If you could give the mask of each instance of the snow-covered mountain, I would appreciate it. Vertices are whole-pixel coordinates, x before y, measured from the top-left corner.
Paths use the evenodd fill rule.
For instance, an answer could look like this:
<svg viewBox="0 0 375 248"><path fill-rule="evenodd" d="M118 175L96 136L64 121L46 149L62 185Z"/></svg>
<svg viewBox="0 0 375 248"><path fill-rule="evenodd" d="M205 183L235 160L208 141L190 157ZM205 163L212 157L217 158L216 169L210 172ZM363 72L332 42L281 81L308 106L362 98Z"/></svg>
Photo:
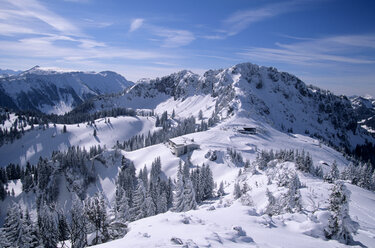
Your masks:
<svg viewBox="0 0 375 248"><path fill-rule="evenodd" d="M118 247L343 247L346 243L360 247L372 247L374 243L375 174L370 164L361 163L343 153L340 147L352 149L358 144L375 141L360 121L371 107L367 101L349 99L312 86L307 86L295 76L266 67L245 63L221 70L209 71L200 76L189 71L182 71L162 78L141 80L123 93L95 97L74 113L79 115L88 109L92 115L87 121L78 123L46 123L43 119L0 112L2 135L9 137L0 148L0 165L7 168L0 171L0 209L9 209L16 218L7 217L6 211L0 211L0 225L4 224L5 229L0 229L0 245L14 236L10 231L18 228L10 225L22 219L20 226L27 222L13 203L19 203L24 212L28 209L34 224L24 230L35 230L41 242L58 242L54 235L43 235L48 226L48 234L58 234L65 219L74 237L65 236L65 245L87 241L102 248ZM119 116L114 109L123 107L134 108L139 115ZM186 147L186 154L175 156L173 142ZM42 70L36 74L57 75L61 73ZM256 133L242 132L245 127L256 128ZM14 129L24 131L17 140ZM194 144L195 149L191 151L187 144ZM99 111L106 116L94 117ZM23 239L13 241L16 246ZM77 227L81 220L84 226Z"/></svg>
<svg viewBox="0 0 375 248"><path fill-rule="evenodd" d="M14 75L18 75L19 74L23 72L19 70L18 71L7 69L0 69L0 78L6 77Z"/></svg>
<svg viewBox="0 0 375 248"><path fill-rule="evenodd" d="M357 96L355 97L351 97L350 99L352 103L353 108L355 109L358 121L359 124L364 128L370 132L370 133L375 134L375 100L371 97L363 97Z"/></svg>
<svg viewBox="0 0 375 248"><path fill-rule="evenodd" d="M110 71L104 71L99 73L91 72L67 71L51 68L42 68L37 66L18 75L0 78L0 106L16 110L28 110L39 111L45 113L63 114L69 111L91 97L103 94L117 93L134 84L118 74Z"/></svg>
<svg viewBox="0 0 375 248"><path fill-rule="evenodd" d="M259 121L268 123L278 130L287 132L303 134L324 140L334 146L352 149L358 144L363 144L369 137L368 131L358 124L361 115L349 99L345 96L337 96L330 92L313 86L308 86L296 77L288 73L278 71L271 67L263 67L248 63L244 63L222 70L210 70L200 76L189 71L181 71L168 76L151 80L144 80L131 87L124 95L98 99L95 104L97 109L108 108L115 106L154 109L159 113L167 110L170 114L174 108L177 115L184 115L191 114L197 116L200 109L207 113L208 118L213 112L223 118L233 115L249 118Z"/></svg>

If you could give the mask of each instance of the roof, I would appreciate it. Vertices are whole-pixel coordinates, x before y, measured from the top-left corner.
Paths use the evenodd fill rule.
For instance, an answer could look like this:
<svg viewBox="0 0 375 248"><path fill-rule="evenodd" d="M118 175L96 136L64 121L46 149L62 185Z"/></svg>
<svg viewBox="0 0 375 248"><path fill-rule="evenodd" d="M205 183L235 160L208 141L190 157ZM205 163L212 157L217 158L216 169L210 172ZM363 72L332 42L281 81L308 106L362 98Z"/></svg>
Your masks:
<svg viewBox="0 0 375 248"><path fill-rule="evenodd" d="M195 144L194 140L192 139L180 136L175 138L170 139L170 141L174 143L177 146L192 144Z"/></svg>

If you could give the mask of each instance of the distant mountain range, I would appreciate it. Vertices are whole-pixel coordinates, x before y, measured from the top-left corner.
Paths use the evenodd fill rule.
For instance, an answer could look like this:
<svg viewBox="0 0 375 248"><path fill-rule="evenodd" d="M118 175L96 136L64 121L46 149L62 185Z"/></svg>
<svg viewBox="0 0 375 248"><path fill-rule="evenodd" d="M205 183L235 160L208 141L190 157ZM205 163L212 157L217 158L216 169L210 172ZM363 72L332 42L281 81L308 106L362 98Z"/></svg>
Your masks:
<svg viewBox="0 0 375 248"><path fill-rule="evenodd" d="M0 78L3 77L5 77L13 75L17 75L23 72L20 70L16 71L8 69L0 69Z"/></svg>
<svg viewBox="0 0 375 248"><path fill-rule="evenodd" d="M94 96L120 92L133 85L133 83L127 80L122 76L114 72L109 71L105 71L97 73L93 72L69 71L65 71L54 69L43 68L36 66L31 69L18 74L7 76L0 78L0 106L16 110L30 110L39 112L61 114L68 112L86 100Z"/></svg>

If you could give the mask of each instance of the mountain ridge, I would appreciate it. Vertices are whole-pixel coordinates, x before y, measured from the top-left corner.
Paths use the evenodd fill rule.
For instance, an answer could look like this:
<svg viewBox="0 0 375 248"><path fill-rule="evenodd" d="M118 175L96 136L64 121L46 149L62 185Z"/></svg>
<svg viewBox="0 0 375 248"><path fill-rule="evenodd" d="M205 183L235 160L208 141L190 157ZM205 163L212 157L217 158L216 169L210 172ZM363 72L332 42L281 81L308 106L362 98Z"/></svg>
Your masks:
<svg viewBox="0 0 375 248"><path fill-rule="evenodd" d="M116 93L126 89L134 84L115 72L105 71L97 73L95 72L89 72L58 70L55 68L44 68L36 66L19 74L3 78L0 78L0 95L4 97L0 101L0 106L16 110L28 110L47 113L62 114L71 110L91 97L104 94Z"/></svg>

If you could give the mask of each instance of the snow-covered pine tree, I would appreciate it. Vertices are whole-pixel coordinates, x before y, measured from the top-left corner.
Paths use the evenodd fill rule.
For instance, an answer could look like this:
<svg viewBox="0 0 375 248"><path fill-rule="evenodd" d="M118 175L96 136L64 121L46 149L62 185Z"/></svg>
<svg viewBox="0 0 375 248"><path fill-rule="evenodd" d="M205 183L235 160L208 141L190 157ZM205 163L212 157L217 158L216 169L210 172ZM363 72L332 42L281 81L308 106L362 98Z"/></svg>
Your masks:
<svg viewBox="0 0 375 248"><path fill-rule="evenodd" d="M196 209L197 205L195 195L194 189L191 181L190 178L186 178L185 180L184 187L184 207L183 211L188 211L194 209Z"/></svg>
<svg viewBox="0 0 375 248"><path fill-rule="evenodd" d="M129 210L129 201L124 191L117 183L115 196L114 211L116 221L122 222L124 223L129 220L130 215Z"/></svg>
<svg viewBox="0 0 375 248"><path fill-rule="evenodd" d="M301 184L297 174L294 174L290 180L288 185L288 189L287 193L283 195L283 207L286 211L292 213L302 211L301 196L299 188L301 187Z"/></svg>
<svg viewBox="0 0 375 248"><path fill-rule="evenodd" d="M148 171L146 165L145 165L143 169L141 175L140 173L140 178L142 179L145 186L149 185L148 184Z"/></svg>
<svg viewBox="0 0 375 248"><path fill-rule="evenodd" d="M269 214L267 215L271 216L279 214L279 207L277 203L276 199L272 193L270 192L268 188L266 190L266 194L268 202L267 206L265 210L265 214Z"/></svg>
<svg viewBox="0 0 375 248"><path fill-rule="evenodd" d="M3 227L3 231L4 229L7 242L11 247L16 247L20 245L22 234L23 236L22 229L22 211L20 205L14 203L13 205L9 207L7 213Z"/></svg>
<svg viewBox="0 0 375 248"><path fill-rule="evenodd" d="M10 247L11 245L8 241L5 230L3 229L5 228L0 228L0 247Z"/></svg>
<svg viewBox="0 0 375 248"><path fill-rule="evenodd" d="M73 201L72 207L70 212L71 216L70 225L70 232L71 242L72 248L82 248L87 246L87 228L86 230L87 221L83 205L81 201L78 197L75 197Z"/></svg>
<svg viewBox="0 0 375 248"><path fill-rule="evenodd" d="M177 180L173 197L173 210L176 212L181 212L183 211L185 207L184 188L183 172L182 171L181 164L180 162L179 167L177 174Z"/></svg>
<svg viewBox="0 0 375 248"><path fill-rule="evenodd" d="M224 186L224 184L222 180L219 187L219 188L217 192L217 195L220 197L225 195Z"/></svg>
<svg viewBox="0 0 375 248"><path fill-rule="evenodd" d="M133 202L132 207L130 210L131 221L132 220L137 220L146 217L145 207L146 191L146 190L141 179L138 179L138 182L137 187L133 194Z"/></svg>
<svg viewBox="0 0 375 248"><path fill-rule="evenodd" d="M26 209L22 224L22 234L20 242L23 245L20 247L27 248L35 248L40 246L38 234L36 227L31 219L28 209Z"/></svg>
<svg viewBox="0 0 375 248"><path fill-rule="evenodd" d="M159 196L157 204L157 213L163 213L167 211L168 209L167 195L166 192L164 192Z"/></svg>
<svg viewBox="0 0 375 248"><path fill-rule="evenodd" d="M62 247L66 246L65 245L65 241L69 239L69 231L70 233L69 227L67 222L66 217L62 209L60 209L57 211L58 221L59 241L62 242Z"/></svg>
<svg viewBox="0 0 375 248"><path fill-rule="evenodd" d="M173 206L173 190L174 186L171 178L170 176L168 179L167 185L166 192L167 203L168 209Z"/></svg>
<svg viewBox="0 0 375 248"><path fill-rule="evenodd" d="M240 198L242 194L241 189L239 183L236 182L234 185L234 189L233 194L235 199L236 199Z"/></svg>
<svg viewBox="0 0 375 248"><path fill-rule="evenodd" d="M157 210L152 198L149 192L146 196L144 207L145 217L147 217L155 215Z"/></svg>
<svg viewBox="0 0 375 248"><path fill-rule="evenodd" d="M212 198L213 194L214 186L213 174L208 164L206 167L203 163L202 168L202 177L206 180L202 181L204 182L204 192L202 200L206 200L207 199Z"/></svg>
<svg viewBox="0 0 375 248"><path fill-rule="evenodd" d="M202 120L203 118L203 113L201 109L198 114L198 120Z"/></svg>
<svg viewBox="0 0 375 248"><path fill-rule="evenodd" d="M330 239L334 239L346 244L349 244L353 239L352 234L357 232L357 224L352 221L349 215L349 206L348 204L350 195L343 182L337 181L332 188L329 200L330 205L329 207L330 211L330 215L328 225L324 230L326 238Z"/></svg>
<svg viewBox="0 0 375 248"><path fill-rule="evenodd" d="M93 244L99 244L105 242L109 239L108 228L109 223L108 223L105 203L104 198L104 196L102 192L98 192L100 193L96 193L93 197L88 198L86 201L85 212L87 216L88 221L91 223L94 228L95 233L95 237L93 241Z"/></svg>
<svg viewBox="0 0 375 248"><path fill-rule="evenodd" d="M38 221L39 233L41 240L41 242L45 248L56 248L59 240L58 219L57 214L53 206L49 206L44 203L42 203L38 210Z"/></svg>
<svg viewBox="0 0 375 248"><path fill-rule="evenodd" d="M338 178L339 180L339 171L337 167L337 163L335 160L331 166L331 170L324 176L324 180L328 182L329 183L334 183Z"/></svg>

